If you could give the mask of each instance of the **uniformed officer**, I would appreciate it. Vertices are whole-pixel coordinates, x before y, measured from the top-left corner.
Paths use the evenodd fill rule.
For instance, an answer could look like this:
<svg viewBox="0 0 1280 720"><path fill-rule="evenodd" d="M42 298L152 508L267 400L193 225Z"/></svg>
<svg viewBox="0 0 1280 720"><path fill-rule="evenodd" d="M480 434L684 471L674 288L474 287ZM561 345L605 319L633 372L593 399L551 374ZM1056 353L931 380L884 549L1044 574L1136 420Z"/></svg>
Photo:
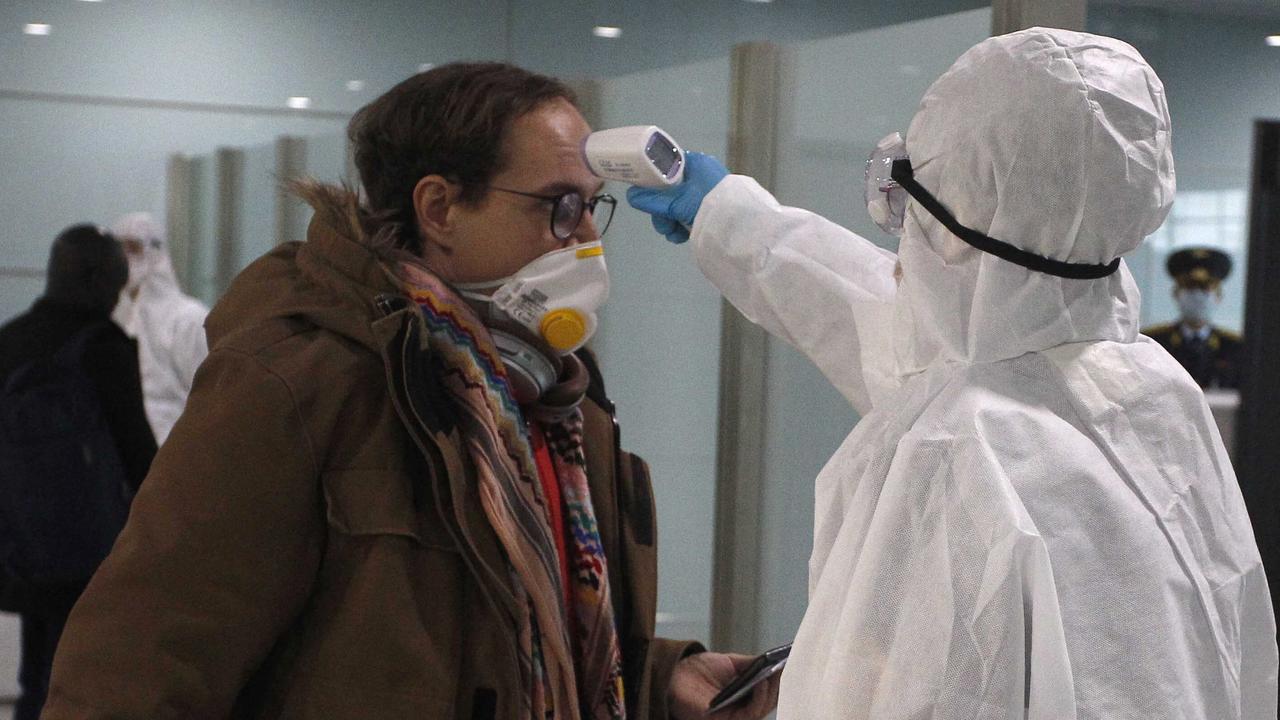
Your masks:
<svg viewBox="0 0 1280 720"><path fill-rule="evenodd" d="M1143 333L1153 338L1177 359L1202 388L1238 388L1240 366L1243 360L1243 342L1240 336L1211 324L1212 313L1221 300L1221 284L1231 271L1231 258L1217 249L1196 247L1182 249L1169 255L1166 268L1175 281L1173 293L1181 312L1177 322L1145 328Z"/></svg>

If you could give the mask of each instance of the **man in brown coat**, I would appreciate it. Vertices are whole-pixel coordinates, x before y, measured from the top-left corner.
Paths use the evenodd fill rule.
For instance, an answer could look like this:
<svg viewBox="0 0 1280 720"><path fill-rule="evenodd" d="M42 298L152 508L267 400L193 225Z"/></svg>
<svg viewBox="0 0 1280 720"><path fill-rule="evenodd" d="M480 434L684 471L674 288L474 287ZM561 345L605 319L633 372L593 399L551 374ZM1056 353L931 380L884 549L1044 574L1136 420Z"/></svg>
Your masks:
<svg viewBox="0 0 1280 720"><path fill-rule="evenodd" d="M594 307L608 289L599 238L610 202L580 156L588 127L560 82L501 64L455 64L409 78L358 113L349 129L367 202L340 188L312 185L300 189L317 210L305 243L286 244L254 263L236 281L206 322L211 354L198 373L184 414L156 459L121 538L73 612L58 651L45 718L643 718L693 718L749 658L704 652L696 643L655 639L656 527L646 465L620 449L613 409L590 355L579 349L595 327ZM761 685L746 704L719 716L732 720L763 717L776 701L776 683Z"/></svg>

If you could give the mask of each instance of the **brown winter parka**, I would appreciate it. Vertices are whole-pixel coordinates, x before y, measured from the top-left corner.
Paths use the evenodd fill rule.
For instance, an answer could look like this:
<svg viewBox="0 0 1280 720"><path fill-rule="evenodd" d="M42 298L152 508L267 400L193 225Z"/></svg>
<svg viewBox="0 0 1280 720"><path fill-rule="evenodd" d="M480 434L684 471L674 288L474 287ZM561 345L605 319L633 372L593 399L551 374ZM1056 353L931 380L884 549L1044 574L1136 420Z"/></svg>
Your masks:
<svg viewBox="0 0 1280 720"><path fill-rule="evenodd" d="M197 374L185 413L160 451L134 503L128 525L71 615L57 655L45 720L101 718L417 718L474 720L527 718L516 655L515 601L502 550L481 508L473 469L432 372L432 349L419 314L390 277L353 220L321 207L304 243L283 244L241 273L206 322L211 353ZM651 487L645 462L621 450L613 408L588 356L594 382L583 405L589 484L608 563L623 654L629 717L666 719L666 694L674 664L697 644L655 639L656 528Z"/></svg>

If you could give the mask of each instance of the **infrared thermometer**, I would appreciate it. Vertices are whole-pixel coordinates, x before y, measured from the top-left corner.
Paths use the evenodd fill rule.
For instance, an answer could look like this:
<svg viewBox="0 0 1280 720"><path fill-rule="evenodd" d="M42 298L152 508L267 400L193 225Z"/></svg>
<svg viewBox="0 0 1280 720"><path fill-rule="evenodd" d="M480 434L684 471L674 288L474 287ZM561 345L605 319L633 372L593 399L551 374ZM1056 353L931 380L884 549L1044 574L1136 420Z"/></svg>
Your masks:
<svg viewBox="0 0 1280 720"><path fill-rule="evenodd" d="M685 163L684 151L671 136L656 126L637 125L592 132L584 142L583 153L586 164L593 174L603 179L619 181L644 187L663 188L682 182Z"/></svg>

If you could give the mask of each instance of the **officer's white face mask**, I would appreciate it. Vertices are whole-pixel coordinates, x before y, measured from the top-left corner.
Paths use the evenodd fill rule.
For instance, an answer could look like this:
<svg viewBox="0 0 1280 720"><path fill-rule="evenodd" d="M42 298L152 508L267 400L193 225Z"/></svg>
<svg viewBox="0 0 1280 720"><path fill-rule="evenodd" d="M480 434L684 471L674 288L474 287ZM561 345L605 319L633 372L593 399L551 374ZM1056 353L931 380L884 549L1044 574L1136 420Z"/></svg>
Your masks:
<svg viewBox="0 0 1280 720"><path fill-rule="evenodd" d="M1182 318L1186 321L1199 324L1208 324L1211 320L1214 311L1219 303L1219 299L1216 293L1208 290L1190 289L1184 289L1177 292L1176 298Z"/></svg>
<svg viewBox="0 0 1280 720"><path fill-rule="evenodd" d="M582 347L594 333L598 324L597 312L607 299L609 290L609 278L602 244L597 241L549 252L537 258L509 277L490 282L465 284L456 286L464 296L487 306L491 314L513 320L541 339L559 354L568 354ZM477 291L496 287L491 296Z"/></svg>

